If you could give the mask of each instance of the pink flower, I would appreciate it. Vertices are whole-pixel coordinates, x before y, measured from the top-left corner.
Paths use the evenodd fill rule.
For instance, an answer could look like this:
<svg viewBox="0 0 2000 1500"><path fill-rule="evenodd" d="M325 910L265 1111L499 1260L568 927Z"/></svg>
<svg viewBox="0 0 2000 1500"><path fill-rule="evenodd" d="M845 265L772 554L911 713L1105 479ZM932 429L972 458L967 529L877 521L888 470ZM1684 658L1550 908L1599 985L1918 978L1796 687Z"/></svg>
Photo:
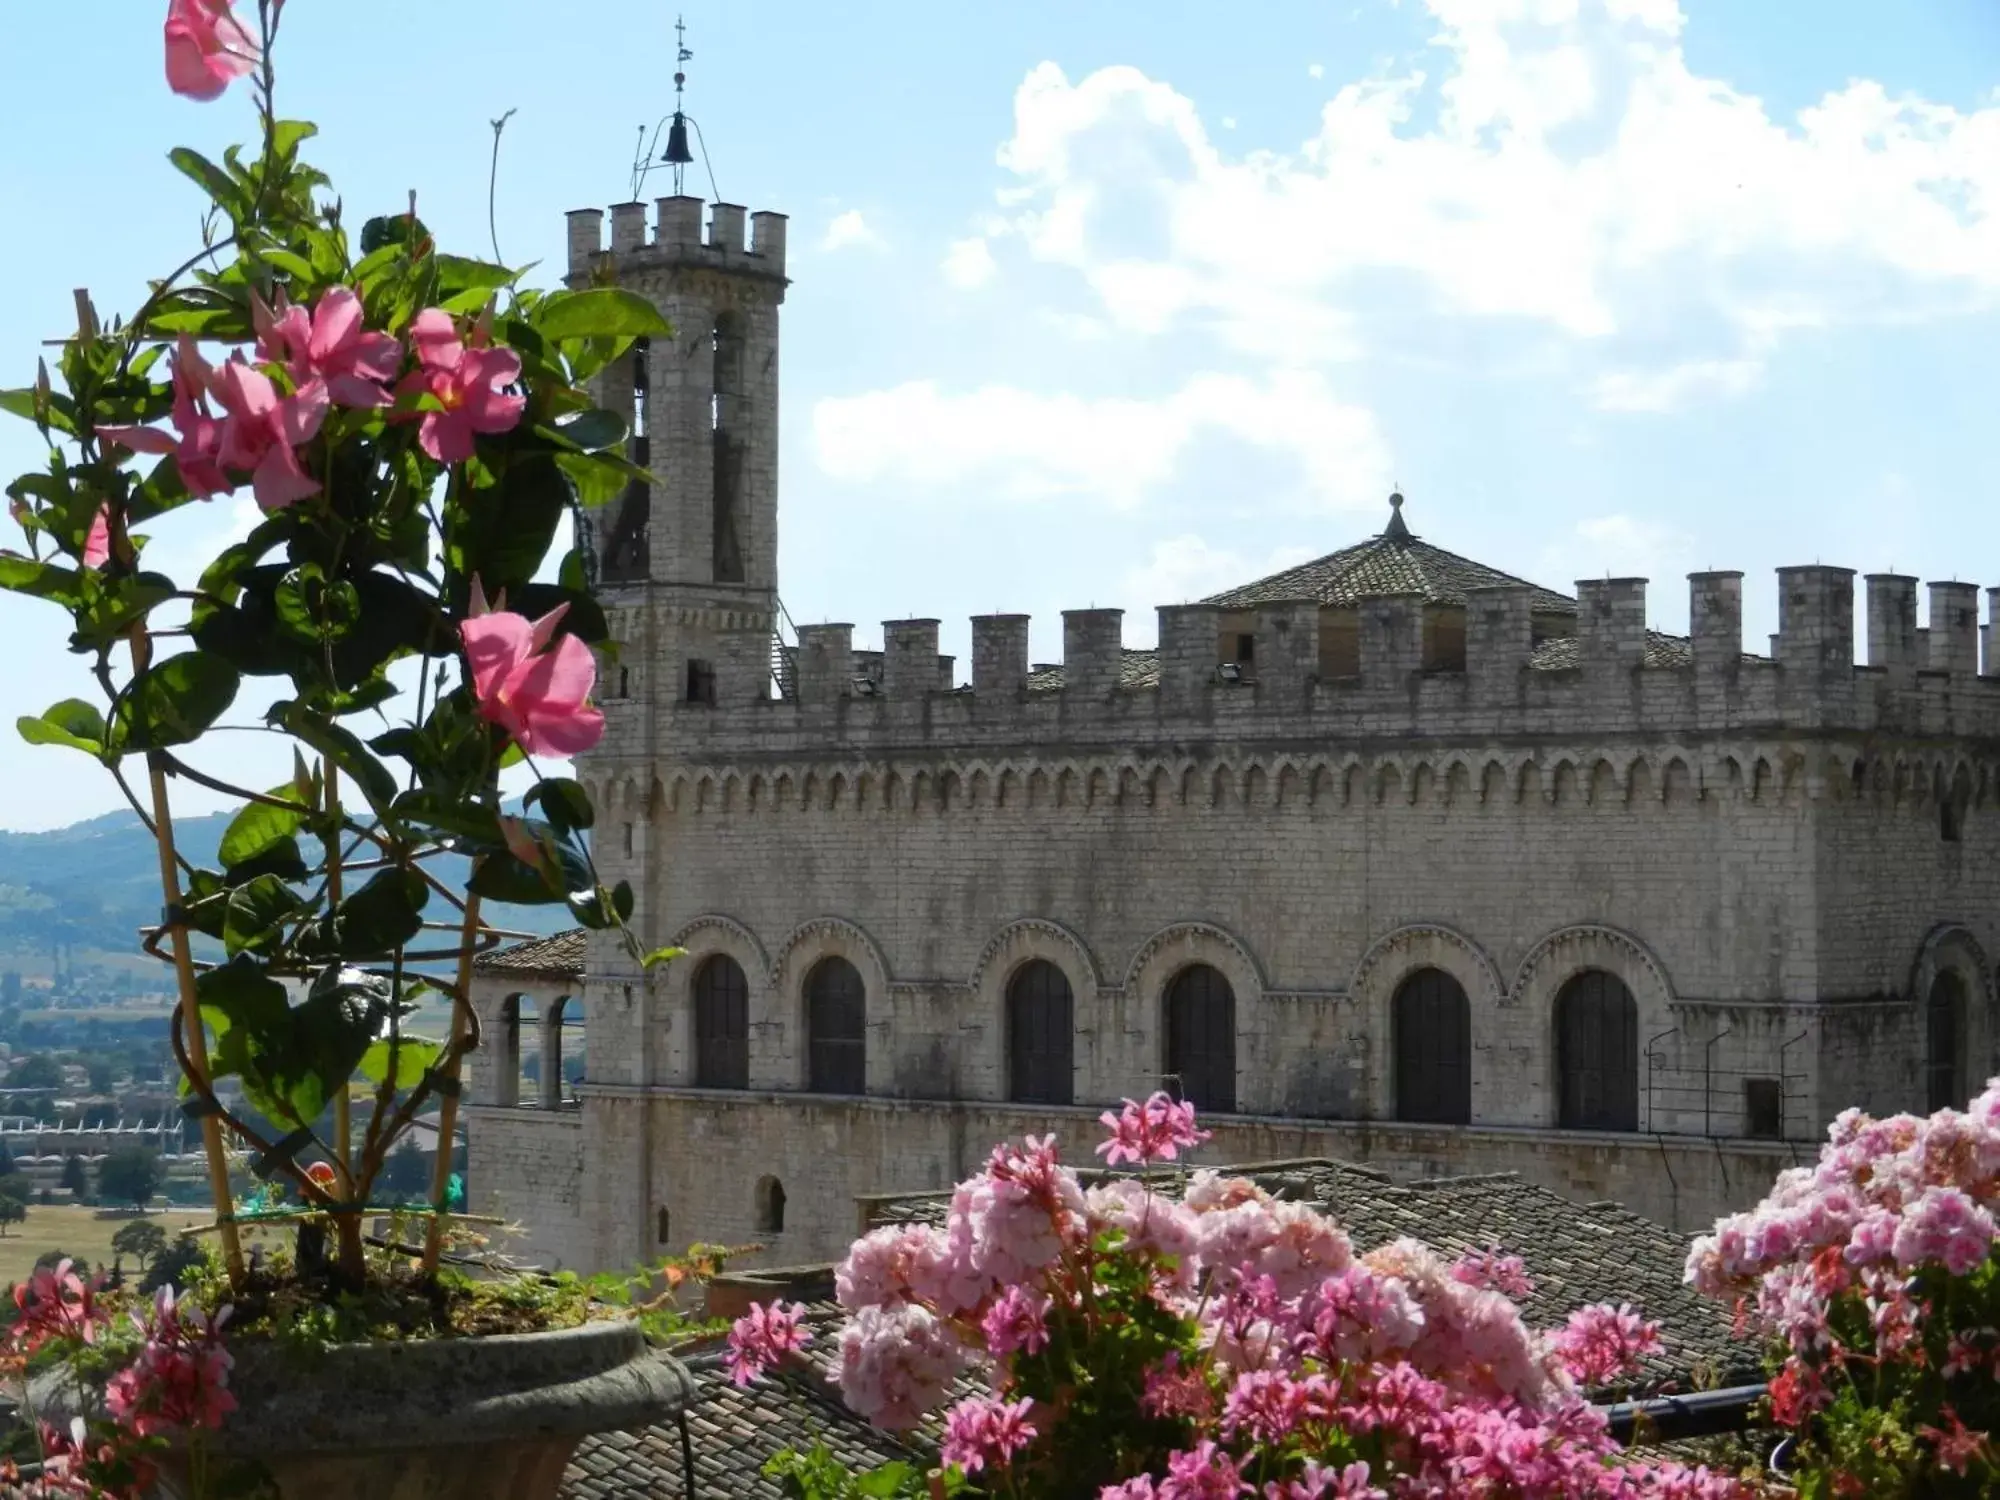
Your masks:
<svg viewBox="0 0 2000 1500"><path fill-rule="evenodd" d="M221 1343L221 1329L229 1316L226 1308L211 1321L199 1310L177 1305L173 1287L162 1287L146 1320L133 1319L145 1337L135 1361L112 1377L106 1388L106 1407L115 1422L141 1438L219 1427L237 1403L227 1387L233 1360Z"/></svg>
<svg viewBox="0 0 2000 1500"><path fill-rule="evenodd" d="M970 1475L990 1465L995 1468L1003 1467L1038 1435L1037 1429L1029 1419L1033 1403L1025 1399L1009 1402L990 1397L970 1397L948 1411L939 1456Z"/></svg>
<svg viewBox="0 0 2000 1500"><path fill-rule="evenodd" d="M1926 1262L1941 1262L1953 1276L1967 1276L1987 1259L1993 1248L1997 1230L1993 1216L1957 1187L1931 1187L1907 1208L1893 1241L1893 1252L1898 1265L1908 1270Z"/></svg>
<svg viewBox="0 0 2000 1500"><path fill-rule="evenodd" d="M1161 1362L1146 1371L1141 1402L1141 1409L1155 1417L1178 1417L1205 1418L1213 1413L1215 1404L1212 1390L1198 1369L1183 1367L1178 1351L1168 1353Z"/></svg>
<svg viewBox="0 0 2000 1500"><path fill-rule="evenodd" d="M1106 1112L1099 1117L1111 1136L1094 1149L1113 1167L1121 1162L1146 1163L1176 1159L1179 1151L1209 1140L1212 1133L1196 1129L1193 1104L1175 1101L1163 1091L1154 1093L1142 1104L1126 1098L1119 1113Z"/></svg>
<svg viewBox="0 0 2000 1500"><path fill-rule="evenodd" d="M225 468L251 472L256 503L267 512L284 508L319 491L321 485L302 471L295 449L317 436L330 405L325 385L312 381L291 396L281 396L271 378L238 357L225 362L215 373L213 386L217 401L230 413L223 423L218 458Z"/></svg>
<svg viewBox="0 0 2000 1500"><path fill-rule="evenodd" d="M182 480L190 494L200 499L231 491L234 487L218 462L224 424L212 415L208 403L215 381L215 371L202 356L192 338L182 334L171 362L173 395L171 418L179 439L149 427L100 427L99 438L138 452L174 456Z"/></svg>
<svg viewBox="0 0 2000 1500"><path fill-rule="evenodd" d="M397 387L398 398L434 397L442 409L413 414L420 423L419 444L434 460L455 464L473 457L476 435L509 432L519 423L525 409L525 397L499 389L520 379L522 362L512 350L464 345L449 315L435 307L418 314L410 326L410 339L421 365Z"/></svg>
<svg viewBox="0 0 2000 1500"><path fill-rule="evenodd" d="M259 45L233 13L233 0L171 0L164 29L166 78L173 92L204 102L218 98L232 80L250 72L259 63Z"/></svg>
<svg viewBox="0 0 2000 1500"><path fill-rule="evenodd" d="M1251 1492L1251 1487L1243 1481L1236 1461L1209 1439L1203 1439L1191 1449L1171 1454L1168 1460L1168 1477L1159 1490L1160 1500L1232 1500L1235 1496Z"/></svg>
<svg viewBox="0 0 2000 1500"><path fill-rule="evenodd" d="M595 681L595 660L587 646L575 636L556 637L555 631L568 606L560 606L534 622L507 610L478 613L482 600L475 599L474 616L462 624L461 633L479 714L506 730L526 753L568 757L595 747L605 731L602 713L587 703Z"/></svg>
<svg viewBox="0 0 2000 1500"><path fill-rule="evenodd" d="M1017 1284L1006 1288L985 1315L981 1325L989 1352L1001 1359L1017 1351L1033 1354L1048 1346L1046 1315L1052 1304L1048 1296L1029 1291Z"/></svg>
<svg viewBox="0 0 2000 1500"><path fill-rule="evenodd" d="M877 1426L896 1431L912 1429L943 1400L952 1379L965 1368L969 1355L945 1324L922 1306L907 1304L892 1308L863 1307L841 1332L839 1382L846 1404Z"/></svg>
<svg viewBox="0 0 2000 1500"><path fill-rule="evenodd" d="M345 286L328 290L310 316L304 308L281 304L275 313L258 299L253 300L253 312L258 334L258 356L267 362L284 365L296 386L302 390L317 380L324 383L333 404L353 408L384 408L394 403L385 383L394 380L402 364L403 347L391 334L364 329L362 304L356 293Z"/></svg>
<svg viewBox="0 0 2000 1500"><path fill-rule="evenodd" d="M17 1314L5 1337L10 1350L23 1355L32 1354L48 1342L74 1340L93 1345L106 1322L99 1316L95 1299L96 1283L87 1283L74 1272L74 1262L66 1257L53 1267L39 1266L28 1280L13 1288Z"/></svg>
<svg viewBox="0 0 2000 1500"><path fill-rule="evenodd" d="M1494 1290L1517 1300L1533 1295L1535 1285L1520 1257L1502 1254L1495 1246L1482 1251L1471 1252L1461 1257L1451 1268L1452 1277L1461 1283L1481 1289Z"/></svg>
<svg viewBox="0 0 2000 1500"><path fill-rule="evenodd" d="M753 1379L811 1342L811 1333L801 1324L806 1310L802 1305L780 1303L768 1305L753 1303L747 1314L733 1322L729 1336L729 1364L733 1381L740 1387L749 1385Z"/></svg>
<svg viewBox="0 0 2000 1500"><path fill-rule="evenodd" d="M1989 1440L1987 1432L1967 1428L1950 1404L1944 1404L1942 1413L1947 1425L1943 1428L1924 1426L1918 1428L1918 1434L1931 1440L1935 1447L1940 1466L1956 1474L1964 1475L1970 1464L1983 1458L1987 1452Z"/></svg>
<svg viewBox="0 0 2000 1500"><path fill-rule="evenodd" d="M102 568L110 558L110 514L108 504L100 507L94 516L86 537L81 556L83 566L92 570Z"/></svg>
<svg viewBox="0 0 2000 1500"><path fill-rule="evenodd" d="M1637 1370L1642 1357L1659 1352L1662 1347L1657 1324L1644 1320L1628 1303L1616 1307L1604 1302L1574 1310L1565 1326L1551 1342L1572 1376L1588 1385L1597 1387Z"/></svg>

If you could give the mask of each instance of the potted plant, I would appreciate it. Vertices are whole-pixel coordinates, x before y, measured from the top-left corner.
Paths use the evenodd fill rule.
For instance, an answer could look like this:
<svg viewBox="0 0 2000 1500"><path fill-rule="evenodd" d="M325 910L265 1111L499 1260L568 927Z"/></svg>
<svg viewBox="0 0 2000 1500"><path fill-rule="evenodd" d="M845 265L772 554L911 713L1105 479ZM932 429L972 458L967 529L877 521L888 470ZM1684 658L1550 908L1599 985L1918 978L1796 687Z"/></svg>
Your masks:
<svg viewBox="0 0 2000 1500"><path fill-rule="evenodd" d="M164 919L144 947L171 965L179 994L171 1029L187 1111L199 1124L216 1219L213 1274L124 1317L65 1267L22 1289L14 1348L45 1371L35 1396L84 1425L53 1424L50 1475L188 1493L250 1463L284 1495L547 1496L580 1433L652 1421L679 1398L675 1372L648 1353L634 1321L601 1321L578 1285L474 1280L445 1268L450 1150L440 1150L414 1255L367 1245L377 1183L414 1121L433 1108L440 1142L451 1141L463 1059L479 1040L467 993L473 956L494 941L481 902L565 903L580 924L630 937L631 890L600 881L587 847L593 809L576 780L541 772L537 760L587 751L604 731L590 697L606 630L583 550L558 550L565 519L647 477L623 457L627 425L588 396L587 382L639 338L670 333L653 305L614 286L536 293L504 266L441 251L410 207L355 229L303 153L314 127L278 117L274 57L284 0L170 0L165 28L167 82L181 94L213 100L241 81L254 92L261 130L255 150L170 156L208 199L201 238L129 316L105 321L80 292L76 333L0 406L47 439L47 466L6 486L22 545L0 555L0 585L66 611L100 693L19 720L26 739L98 760L157 843ZM254 497L261 519L193 576L171 577L147 565L146 530L238 491ZM239 697L269 703L253 727L286 746L272 785L236 786L205 754ZM172 790L179 783L235 800L215 869L195 866L176 842ZM261 1214L298 1232L292 1249L246 1251L244 1216L230 1190L231 1159L245 1160L284 1203ZM521 763L530 779L520 816L502 812L500 773ZM70 1401L58 1371L86 1376L87 1398ZM450 1019L425 1032L419 1013L441 1007Z"/></svg>

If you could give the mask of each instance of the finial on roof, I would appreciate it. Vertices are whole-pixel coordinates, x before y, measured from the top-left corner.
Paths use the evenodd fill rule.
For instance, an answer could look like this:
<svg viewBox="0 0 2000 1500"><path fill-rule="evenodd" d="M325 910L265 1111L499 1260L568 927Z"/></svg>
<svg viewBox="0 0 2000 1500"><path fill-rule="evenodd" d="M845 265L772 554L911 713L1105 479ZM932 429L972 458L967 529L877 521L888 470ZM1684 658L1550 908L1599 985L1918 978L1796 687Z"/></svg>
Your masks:
<svg viewBox="0 0 2000 1500"><path fill-rule="evenodd" d="M1393 513L1382 535L1386 538L1401 541L1410 540L1412 535L1401 515L1405 497L1399 492L1393 492L1388 499Z"/></svg>

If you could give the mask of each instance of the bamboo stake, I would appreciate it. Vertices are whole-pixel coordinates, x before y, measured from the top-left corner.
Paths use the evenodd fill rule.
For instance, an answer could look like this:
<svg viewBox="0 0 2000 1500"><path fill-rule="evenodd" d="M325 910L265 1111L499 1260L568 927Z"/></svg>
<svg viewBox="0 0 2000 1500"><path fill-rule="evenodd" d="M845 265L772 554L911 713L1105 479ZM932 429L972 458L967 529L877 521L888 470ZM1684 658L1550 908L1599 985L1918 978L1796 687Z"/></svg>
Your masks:
<svg viewBox="0 0 2000 1500"><path fill-rule="evenodd" d="M203 1084L208 1083L209 1065L189 935L184 921L179 920L183 892L180 882L165 769L157 752L149 752L146 757L164 904L167 908L174 965L190 1064ZM233 1202L220 1120L212 1112L203 1114L200 1123L212 1197L216 1209L227 1270L232 1282L240 1283L245 1271L240 1241L233 1219ZM143 621L135 623L127 638L134 681L151 666L151 642ZM86 288L75 292L79 336L87 342L99 336L97 318Z"/></svg>
<svg viewBox="0 0 2000 1500"><path fill-rule="evenodd" d="M462 1051L467 1037L466 1016L470 1009L470 989L480 898L476 893L468 892L457 975L451 1031L442 1076L449 1083L441 1090L437 1155L434 1167L431 1199L434 1212L429 1222L421 1268L426 1275L434 1273L439 1263L447 1217L447 1204L462 1067Z"/></svg>
<svg viewBox="0 0 2000 1500"><path fill-rule="evenodd" d="M320 765L324 779L324 806L334 836L324 843L328 864L326 887L329 913L337 911L342 897L342 865L340 845L340 808L337 767L323 757ZM344 1082L336 1096L334 1129L337 1170L344 1201L352 1202L357 1197L352 1178L351 1147L351 1106L349 1086Z"/></svg>

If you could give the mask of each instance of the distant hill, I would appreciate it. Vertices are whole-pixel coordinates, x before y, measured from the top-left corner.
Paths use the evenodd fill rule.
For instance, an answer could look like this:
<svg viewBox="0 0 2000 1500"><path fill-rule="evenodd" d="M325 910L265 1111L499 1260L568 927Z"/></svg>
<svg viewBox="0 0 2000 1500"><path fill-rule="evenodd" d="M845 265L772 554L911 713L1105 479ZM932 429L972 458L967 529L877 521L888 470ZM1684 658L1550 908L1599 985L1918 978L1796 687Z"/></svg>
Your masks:
<svg viewBox="0 0 2000 1500"><path fill-rule="evenodd" d="M58 945L70 949L73 960L84 965L120 956L139 957L139 929L158 923L161 906L156 848L146 830L130 812L114 812L57 830L28 833L0 831L0 961L10 954L46 960ZM178 820L175 841L191 863L212 868L229 815L220 813ZM488 920L499 927L547 935L576 925L563 906L487 906ZM445 858L428 865L445 882L463 881L466 873L464 860Z"/></svg>

